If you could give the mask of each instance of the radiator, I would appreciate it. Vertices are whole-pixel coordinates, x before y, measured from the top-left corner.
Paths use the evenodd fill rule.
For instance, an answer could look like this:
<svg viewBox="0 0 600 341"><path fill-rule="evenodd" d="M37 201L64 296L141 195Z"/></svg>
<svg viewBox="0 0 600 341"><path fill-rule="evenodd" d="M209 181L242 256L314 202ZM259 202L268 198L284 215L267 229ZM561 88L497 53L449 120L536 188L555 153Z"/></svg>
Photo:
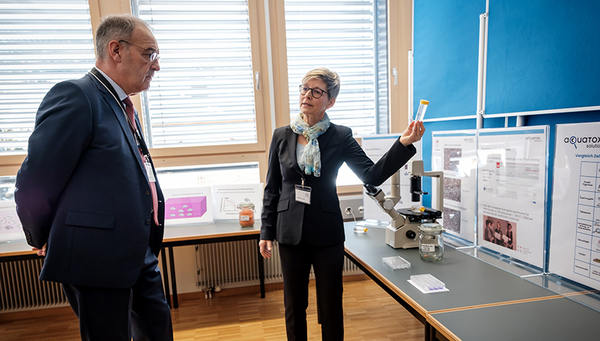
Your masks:
<svg viewBox="0 0 600 341"><path fill-rule="evenodd" d="M221 288L231 288L255 285L259 285L258 256L257 244L255 240L244 240L219 243L205 244L196 246L196 263L198 278L197 284L199 289L203 290ZM68 306L68 302L59 283L42 281L38 279L43 263L42 258L32 259L4 262L0 262L0 313L66 306ZM278 244L274 241L273 248L273 258L264 260L265 272L265 284L278 283L283 281L278 249ZM346 258L344 264L344 275L362 274L362 271ZM311 277L315 276L311 272Z"/></svg>
<svg viewBox="0 0 600 341"><path fill-rule="evenodd" d="M203 244L196 246L196 259L198 279L198 288L205 291L209 290L247 286L259 284L258 258L258 247L255 240L244 240L221 243ZM278 283L283 281L278 243L273 243L272 258L264 260L265 274L265 284ZM344 275L354 275L364 273L353 263L345 257L344 262ZM311 270L311 280L315 275Z"/></svg>
<svg viewBox="0 0 600 341"><path fill-rule="evenodd" d="M38 279L43 263L43 259L40 258L0 263L0 313L64 306L68 306L68 302L63 292L60 284L52 282L42 281Z"/></svg>

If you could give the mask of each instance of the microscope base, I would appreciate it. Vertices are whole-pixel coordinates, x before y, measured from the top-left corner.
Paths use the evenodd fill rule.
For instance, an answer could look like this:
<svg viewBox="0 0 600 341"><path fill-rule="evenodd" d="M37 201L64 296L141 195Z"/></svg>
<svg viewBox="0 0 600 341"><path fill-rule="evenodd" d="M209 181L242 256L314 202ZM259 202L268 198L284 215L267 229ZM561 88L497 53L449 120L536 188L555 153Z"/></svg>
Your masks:
<svg viewBox="0 0 600 341"><path fill-rule="evenodd" d="M402 248L402 249L415 248L419 248L418 233L418 226L421 224L407 224L399 228L395 228L390 225L386 227L386 244L395 249ZM407 237L407 233L410 235L414 235L413 239Z"/></svg>

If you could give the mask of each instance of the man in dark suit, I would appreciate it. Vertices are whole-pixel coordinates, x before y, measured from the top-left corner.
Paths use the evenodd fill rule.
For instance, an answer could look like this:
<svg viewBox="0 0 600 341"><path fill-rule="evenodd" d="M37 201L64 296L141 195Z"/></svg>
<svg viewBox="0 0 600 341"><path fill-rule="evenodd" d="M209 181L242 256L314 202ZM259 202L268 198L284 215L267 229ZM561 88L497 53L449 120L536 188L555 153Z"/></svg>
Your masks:
<svg viewBox="0 0 600 341"><path fill-rule="evenodd" d="M129 96L147 90L155 72L160 70L158 59L159 48L149 26L141 19L128 15L106 17L99 25L96 35L96 66L81 79L60 82L47 93L38 110L34 131L29 140L28 155L17 175L15 199L27 241L45 260L40 279L60 282L69 301L80 322L82 340L141 340L173 340L170 311L164 295L157 258L162 243L164 215L164 199L147 149L140 132L141 127Z"/></svg>

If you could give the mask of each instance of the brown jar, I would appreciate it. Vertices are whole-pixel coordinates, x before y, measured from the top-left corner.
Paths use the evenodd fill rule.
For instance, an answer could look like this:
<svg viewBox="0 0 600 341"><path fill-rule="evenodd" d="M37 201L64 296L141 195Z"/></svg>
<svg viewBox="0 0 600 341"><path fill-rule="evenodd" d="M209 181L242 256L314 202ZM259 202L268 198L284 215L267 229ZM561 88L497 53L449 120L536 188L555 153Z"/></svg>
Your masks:
<svg viewBox="0 0 600 341"><path fill-rule="evenodd" d="M255 206L252 202L243 202L238 205L239 213L239 222L242 227L253 227L254 225L255 217L254 219L255 210L254 212Z"/></svg>

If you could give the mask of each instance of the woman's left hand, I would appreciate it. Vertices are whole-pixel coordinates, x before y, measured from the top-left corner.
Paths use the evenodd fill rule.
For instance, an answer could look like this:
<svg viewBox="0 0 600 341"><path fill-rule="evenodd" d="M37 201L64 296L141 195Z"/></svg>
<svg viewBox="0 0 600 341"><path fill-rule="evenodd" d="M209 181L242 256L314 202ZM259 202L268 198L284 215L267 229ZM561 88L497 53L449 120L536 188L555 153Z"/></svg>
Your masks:
<svg viewBox="0 0 600 341"><path fill-rule="evenodd" d="M415 142L420 141L425 131L424 125L422 121L412 121L406 129L402 134L400 138L400 142L405 146L407 146Z"/></svg>

